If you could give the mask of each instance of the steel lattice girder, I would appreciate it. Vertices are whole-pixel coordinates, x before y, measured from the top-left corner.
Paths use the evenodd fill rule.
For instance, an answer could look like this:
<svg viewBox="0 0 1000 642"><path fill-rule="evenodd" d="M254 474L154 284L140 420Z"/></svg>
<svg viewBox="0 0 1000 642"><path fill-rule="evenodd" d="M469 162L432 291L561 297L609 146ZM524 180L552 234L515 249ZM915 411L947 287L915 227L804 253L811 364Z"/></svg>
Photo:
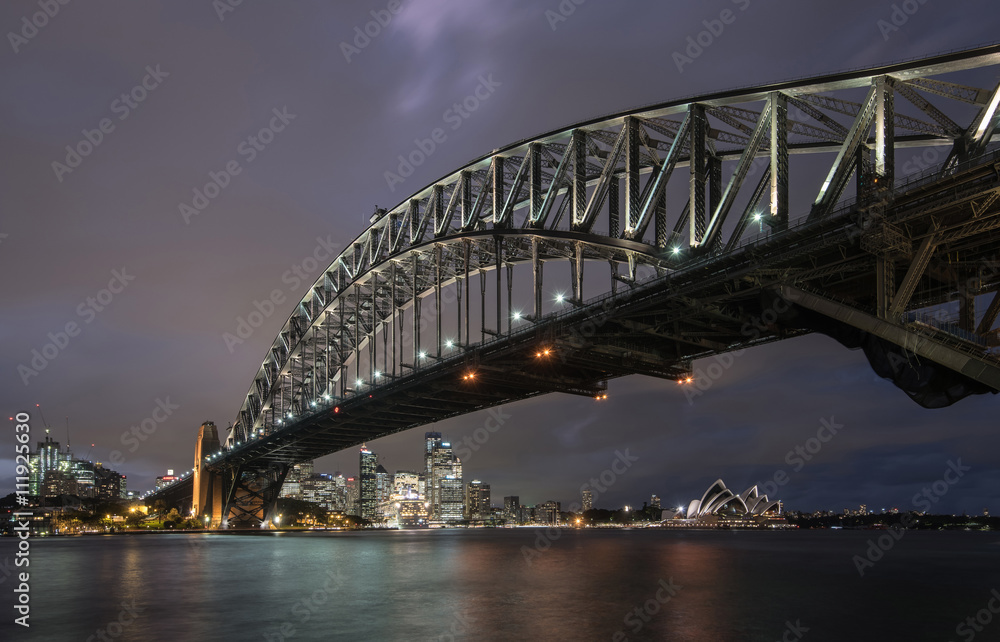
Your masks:
<svg viewBox="0 0 1000 642"><path fill-rule="evenodd" d="M684 260L692 260L723 247L736 248L758 199L769 198L771 215L786 216L789 159L800 153L827 152L837 157L830 170L830 184L821 190L816 217L828 216L853 171L854 149L875 146L883 170L891 177L894 128L917 133L906 138L906 145L937 144L957 136L951 121L918 92L982 106L978 117L962 131L965 148L982 149L992 138L997 122L997 89L978 89L941 81L937 75L1000 64L1000 48L994 46L910 63L710 95L590 121L499 150L422 189L388 211L380 211L370 226L334 261L296 307L264 359L238 415L227 445L260 436L275 405L300 411L320 392L332 393L331 382L342 384L362 350L374 350L380 328L383 335L401 311L415 308L429 294L438 304L440 287L461 282L466 289L466 307L472 292L468 276L535 260L539 282L544 261L571 261L581 284L584 264L599 261L610 265L614 280L634 283L637 269L646 266L660 276L682 266L669 249L685 242L694 250ZM692 156L711 164L723 160L740 160L721 201L713 184L711 212L703 204L704 175L697 163L690 176L692 201L676 217L671 236L660 196L674 168L691 167ZM723 238L722 223L736 193L742 188L746 164L759 154L770 158L770 167L729 238ZM896 113L890 107L894 87L933 122ZM870 87L870 100L860 104L838 94ZM810 121L784 121L784 104L796 106ZM625 180L625 225L618 224L619 181ZM870 122L885 110L887 117L873 138L870 133ZM607 235L597 225L607 206ZM648 221L657 221L652 239L645 238ZM474 345L466 323L466 349Z"/></svg>

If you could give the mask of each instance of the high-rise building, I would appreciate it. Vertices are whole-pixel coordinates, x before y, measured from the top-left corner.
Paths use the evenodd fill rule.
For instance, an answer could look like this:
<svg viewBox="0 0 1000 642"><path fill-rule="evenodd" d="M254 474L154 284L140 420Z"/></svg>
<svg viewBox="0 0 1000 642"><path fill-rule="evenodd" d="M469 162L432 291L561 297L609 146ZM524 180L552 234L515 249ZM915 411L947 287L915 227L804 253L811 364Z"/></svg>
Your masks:
<svg viewBox="0 0 1000 642"><path fill-rule="evenodd" d="M377 505L376 514L378 521L384 521L391 511L391 500L393 492L392 476L380 463L376 469L376 493Z"/></svg>
<svg viewBox="0 0 1000 642"><path fill-rule="evenodd" d="M28 456L30 470L29 481L29 493L46 497L69 495L84 498L116 499L126 496L125 477L116 472L105 468L100 464L74 458L68 446L61 452L59 442L53 441L47 429L45 440L37 443L36 452Z"/></svg>
<svg viewBox="0 0 1000 642"><path fill-rule="evenodd" d="M465 518L471 520L486 520L490 519L491 513L490 484L484 484L478 480L474 480L466 483L465 502Z"/></svg>
<svg viewBox="0 0 1000 642"><path fill-rule="evenodd" d="M29 466L31 470L29 482L29 494L38 496L43 494L43 486L47 472L51 470L58 470L60 460L66 459L60 451L59 442L52 440L47 428L44 442L37 442L36 452L29 456Z"/></svg>
<svg viewBox="0 0 1000 642"><path fill-rule="evenodd" d="M432 475L432 459L434 449L440 446L442 441L442 437L440 432L425 432L425 447L424 454L425 464L424 471L425 479L429 481Z"/></svg>
<svg viewBox="0 0 1000 642"><path fill-rule="evenodd" d="M582 507L583 511L588 511L593 509L593 493L591 489L587 488L582 491Z"/></svg>
<svg viewBox="0 0 1000 642"><path fill-rule="evenodd" d="M377 455L363 446L360 451L360 493L359 500L360 516L365 519L377 521L378 496L377 491Z"/></svg>
<svg viewBox="0 0 1000 642"><path fill-rule="evenodd" d="M429 480L430 484L429 497L431 508L430 512L432 520L442 519L442 512L441 481L446 477L461 478L461 470L456 472L455 467L457 461L454 455L450 442L441 441L439 440L433 448L431 454L431 466Z"/></svg>
<svg viewBox="0 0 1000 642"><path fill-rule="evenodd" d="M330 474L312 474L300 482L301 494L301 499L317 504L328 510L334 511L342 509L344 502L342 487L338 488L337 480Z"/></svg>
<svg viewBox="0 0 1000 642"><path fill-rule="evenodd" d="M57 468L52 470L47 471L42 485L41 492L45 497L58 497L66 495L79 495L78 487L75 477L66 471Z"/></svg>
<svg viewBox="0 0 1000 642"><path fill-rule="evenodd" d="M549 501L535 506L535 521L538 523L554 525L559 525L560 511L561 507L559 502L553 501Z"/></svg>
<svg viewBox="0 0 1000 642"><path fill-rule="evenodd" d="M420 477L417 472L412 471L398 470L393 477L393 486L392 495L395 497L403 497L408 496L408 491L411 491L419 497L423 497L420 487Z"/></svg>
<svg viewBox="0 0 1000 642"><path fill-rule="evenodd" d="M95 475L95 465L91 462L74 459L64 459L59 462L59 470L68 474L72 477L76 485L76 491L67 494L74 494L82 498L89 498L98 497L97 490L97 483Z"/></svg>
<svg viewBox="0 0 1000 642"><path fill-rule="evenodd" d="M657 509L661 508L661 500L656 494L652 494L650 502L650 506Z"/></svg>
<svg viewBox="0 0 1000 642"><path fill-rule="evenodd" d="M449 474L440 478L438 483L440 502L440 513L438 519L448 525L462 521L464 517L464 490L461 476Z"/></svg>
<svg viewBox="0 0 1000 642"><path fill-rule="evenodd" d="M302 499L302 490L301 485L302 481L310 477L314 472L314 465L313 461L299 463L291 467L288 472L278 497L286 498Z"/></svg>
<svg viewBox="0 0 1000 642"><path fill-rule="evenodd" d="M519 496L506 496L504 499L504 518L508 524L516 524L520 523L520 510Z"/></svg>
<svg viewBox="0 0 1000 642"><path fill-rule="evenodd" d="M346 477L344 483L345 503L344 508L344 512L349 515L359 515L359 483L357 478L353 477Z"/></svg>

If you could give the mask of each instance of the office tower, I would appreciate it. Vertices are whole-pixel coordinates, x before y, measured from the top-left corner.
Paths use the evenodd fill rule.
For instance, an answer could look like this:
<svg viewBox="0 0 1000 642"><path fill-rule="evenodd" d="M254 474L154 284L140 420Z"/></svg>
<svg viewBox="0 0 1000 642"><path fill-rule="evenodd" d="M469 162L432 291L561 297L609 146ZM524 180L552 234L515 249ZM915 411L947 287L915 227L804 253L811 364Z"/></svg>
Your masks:
<svg viewBox="0 0 1000 642"><path fill-rule="evenodd" d="M99 496L96 490L95 465L90 462L74 459L64 459L58 463L58 469L63 472L68 473L74 480L76 487L75 493L71 493L83 498L93 498Z"/></svg>
<svg viewBox="0 0 1000 642"><path fill-rule="evenodd" d="M588 511L593 509L593 494L591 489L587 488L582 491L582 505L583 511Z"/></svg>
<svg viewBox="0 0 1000 642"><path fill-rule="evenodd" d="M504 518L508 524L516 524L520 523L520 509L519 496L506 496L504 499Z"/></svg>
<svg viewBox="0 0 1000 642"><path fill-rule="evenodd" d="M430 481L431 477L433 450L441 445L442 440L441 433L437 432L425 432L425 449L424 454L425 464L424 471L425 479Z"/></svg>
<svg viewBox="0 0 1000 642"><path fill-rule="evenodd" d="M376 522L378 505L377 488L377 456L364 446L360 449L360 492L359 499L360 517Z"/></svg>
<svg viewBox="0 0 1000 642"><path fill-rule="evenodd" d="M302 499L302 494L301 483L314 473L314 461L308 461L292 466L289 470L281 489L279 496L283 498L287 497L297 499Z"/></svg>
<svg viewBox="0 0 1000 642"><path fill-rule="evenodd" d="M344 510L347 515L359 515L359 486L357 478L348 476L345 480L345 505Z"/></svg>
<svg viewBox="0 0 1000 642"><path fill-rule="evenodd" d="M302 500L317 504L328 510L342 510L343 502L342 492L338 492L338 486L334 477L328 474L313 474L300 481L300 495Z"/></svg>
<svg viewBox="0 0 1000 642"><path fill-rule="evenodd" d="M376 497L377 503L376 514L378 521L384 521L389 514L390 504L393 492L392 476L380 463L376 468Z"/></svg>
<svg viewBox="0 0 1000 642"><path fill-rule="evenodd" d="M441 512L440 481L448 475L455 475L453 468L455 458L450 443L438 440L430 453L430 474L428 478L430 484L429 499L431 505L430 514L432 519L441 519Z"/></svg>
<svg viewBox="0 0 1000 642"><path fill-rule="evenodd" d="M535 506L535 521L538 523L554 525L559 525L560 509L561 507L559 502L552 501L548 501Z"/></svg>
<svg viewBox="0 0 1000 642"><path fill-rule="evenodd" d="M461 521L464 516L464 490L461 476L448 474L439 479L440 514L439 520L447 524L453 524Z"/></svg>
<svg viewBox="0 0 1000 642"><path fill-rule="evenodd" d="M29 482L29 493L36 496L43 495L43 486L47 472L51 470L57 470L60 461L64 459L58 442L51 439L47 428L44 442L37 442L36 452L29 456L29 466L31 470Z"/></svg>
<svg viewBox="0 0 1000 642"><path fill-rule="evenodd" d="M465 513L466 519L475 520L485 520L490 519L491 515L490 484L484 484L478 480L474 480L466 483L465 502Z"/></svg>
<svg viewBox="0 0 1000 642"><path fill-rule="evenodd" d="M656 494L652 494L650 502L650 506L657 509L661 508L661 500Z"/></svg>

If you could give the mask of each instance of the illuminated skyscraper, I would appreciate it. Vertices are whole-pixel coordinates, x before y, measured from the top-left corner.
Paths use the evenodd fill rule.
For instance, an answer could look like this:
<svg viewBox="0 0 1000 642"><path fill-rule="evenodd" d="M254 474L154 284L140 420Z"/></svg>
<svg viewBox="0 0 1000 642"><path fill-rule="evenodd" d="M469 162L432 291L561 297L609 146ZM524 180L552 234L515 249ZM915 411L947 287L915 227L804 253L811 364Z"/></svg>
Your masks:
<svg viewBox="0 0 1000 642"><path fill-rule="evenodd" d="M47 428L44 442L38 442L36 452L28 457L31 470L29 491L31 495L42 495L46 473L51 470L58 470L60 460L65 459L60 452L59 442L53 441Z"/></svg>
<svg viewBox="0 0 1000 642"><path fill-rule="evenodd" d="M548 501L535 506L535 521L538 523L555 525L559 525L561 507L560 502L552 501Z"/></svg>
<svg viewBox="0 0 1000 642"><path fill-rule="evenodd" d="M361 517L373 521L377 521L378 496L377 489L377 456L363 446L360 451L360 486L359 505Z"/></svg>
<svg viewBox="0 0 1000 642"><path fill-rule="evenodd" d="M329 474L312 474L300 482L300 496L303 500L315 503L329 510L342 510L344 502L342 486L338 489L337 480Z"/></svg>
<svg viewBox="0 0 1000 642"><path fill-rule="evenodd" d="M357 478L353 477L347 477L344 481L345 505L344 510L346 514L353 515L359 515L359 486Z"/></svg>
<svg viewBox="0 0 1000 642"><path fill-rule="evenodd" d="M462 521L464 517L464 490L461 476L448 474L441 477L438 482L440 502L440 509L439 520L447 524L452 524Z"/></svg>
<svg viewBox="0 0 1000 642"><path fill-rule="evenodd" d="M582 507L583 511L588 511L593 509L593 494L591 489L587 488L582 491Z"/></svg>
<svg viewBox="0 0 1000 642"><path fill-rule="evenodd" d="M300 499L302 498L302 494L301 483L312 475L314 471L314 464L311 460L292 466L287 475L281 489L279 496Z"/></svg>
<svg viewBox="0 0 1000 642"><path fill-rule="evenodd" d="M504 499L504 518L508 524L516 524L520 523L520 509L519 496L506 496Z"/></svg>
<svg viewBox="0 0 1000 642"><path fill-rule="evenodd" d="M450 443L439 440L432 450L430 457L431 464L429 480L429 498L431 506L430 515L432 520L441 519L441 480L448 476L455 476L453 469L455 458ZM459 472L458 477L462 476Z"/></svg>
<svg viewBox="0 0 1000 642"><path fill-rule="evenodd" d="M432 461L434 449L440 446L442 441L441 433L437 432L425 432L425 449L424 453L425 465L424 474L426 480L430 481L432 470Z"/></svg>
<svg viewBox="0 0 1000 642"><path fill-rule="evenodd" d="M466 483L465 502L465 513L466 519L475 520L488 520L491 516L490 484L484 484L478 480L474 480Z"/></svg>
<svg viewBox="0 0 1000 642"><path fill-rule="evenodd" d="M398 470L393 477L393 496L398 498L401 497L409 497L408 491L420 496L420 490L419 475L413 471Z"/></svg>

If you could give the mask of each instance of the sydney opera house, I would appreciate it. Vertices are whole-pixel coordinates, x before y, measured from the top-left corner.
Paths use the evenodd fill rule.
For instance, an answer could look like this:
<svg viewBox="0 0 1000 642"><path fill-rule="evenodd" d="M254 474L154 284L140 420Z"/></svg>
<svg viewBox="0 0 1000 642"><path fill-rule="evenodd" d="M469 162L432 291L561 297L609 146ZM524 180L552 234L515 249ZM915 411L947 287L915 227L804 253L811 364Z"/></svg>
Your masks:
<svg viewBox="0 0 1000 642"><path fill-rule="evenodd" d="M785 522L781 517L781 502L776 500L771 500L765 495L759 494L757 486L753 486L738 495L729 490L720 478L708 488L700 500L692 500L685 511L679 511L672 520L665 520L663 524L673 526L706 526L711 527L740 526L774 526L778 522Z"/></svg>

